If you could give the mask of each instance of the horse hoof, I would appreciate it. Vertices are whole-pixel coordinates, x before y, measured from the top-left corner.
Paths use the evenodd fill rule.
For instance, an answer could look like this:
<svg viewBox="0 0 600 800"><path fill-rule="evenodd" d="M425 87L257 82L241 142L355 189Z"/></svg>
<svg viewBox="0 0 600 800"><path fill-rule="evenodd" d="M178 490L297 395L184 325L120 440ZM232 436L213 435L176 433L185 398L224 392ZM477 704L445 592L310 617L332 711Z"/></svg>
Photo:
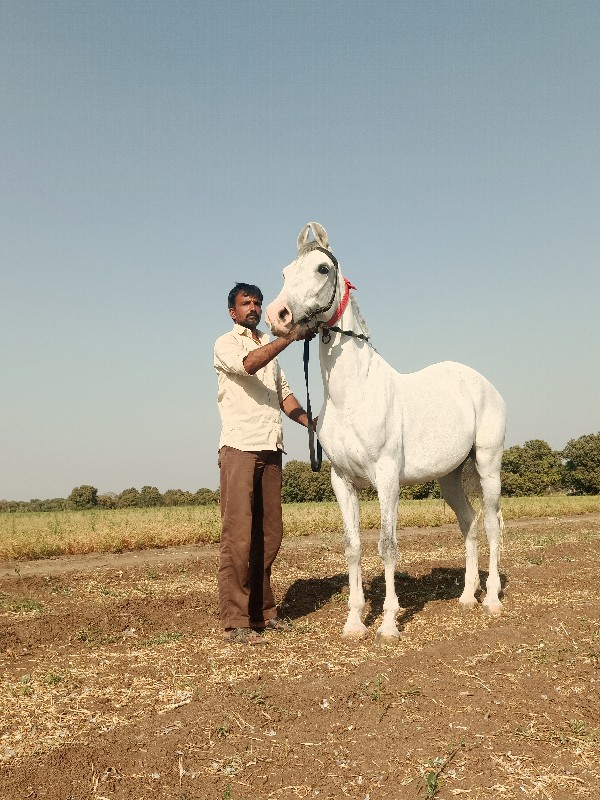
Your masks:
<svg viewBox="0 0 600 800"><path fill-rule="evenodd" d="M499 616L502 614L503 608L502 604L496 605L487 605L483 604L482 607L484 611L487 615L494 616Z"/></svg>
<svg viewBox="0 0 600 800"><path fill-rule="evenodd" d="M375 644L396 644L400 641L400 636L399 632L391 633L382 633L381 631L377 631L375 638Z"/></svg>
<svg viewBox="0 0 600 800"><path fill-rule="evenodd" d="M473 610L477 608L478 604L476 600L472 601L467 602L463 601L459 601L459 609L462 611L468 612Z"/></svg>
<svg viewBox="0 0 600 800"><path fill-rule="evenodd" d="M359 629L349 630L348 631L344 630L342 633L342 639L356 640L356 641L364 639L366 635L366 628L363 630Z"/></svg>

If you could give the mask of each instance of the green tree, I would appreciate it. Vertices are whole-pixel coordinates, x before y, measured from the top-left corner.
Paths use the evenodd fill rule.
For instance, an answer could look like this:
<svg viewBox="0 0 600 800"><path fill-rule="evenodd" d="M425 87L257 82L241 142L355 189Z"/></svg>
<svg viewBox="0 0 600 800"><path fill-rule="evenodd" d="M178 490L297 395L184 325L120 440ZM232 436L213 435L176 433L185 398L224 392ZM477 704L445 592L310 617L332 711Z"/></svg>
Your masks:
<svg viewBox="0 0 600 800"><path fill-rule="evenodd" d="M179 506L194 505L194 496L190 492L179 489L168 489L163 495L164 506Z"/></svg>
<svg viewBox="0 0 600 800"><path fill-rule="evenodd" d="M307 502L332 501L336 499L331 484L331 464L327 461L323 462L321 471L317 473L313 472L308 462L292 460L286 463L283 470L282 483L282 502ZM435 480L417 485L401 487L400 492L400 497L406 499L419 499L440 497L439 486ZM375 487L369 486L359 490L359 498L364 501L378 498Z"/></svg>
<svg viewBox="0 0 600 800"><path fill-rule="evenodd" d="M98 507L105 509L113 509L117 508L118 504L118 497L114 492L109 492L98 496Z"/></svg>
<svg viewBox="0 0 600 800"><path fill-rule="evenodd" d="M359 490L359 500L376 500L378 497L377 490L371 485Z"/></svg>
<svg viewBox="0 0 600 800"><path fill-rule="evenodd" d="M561 486L562 465L560 452L553 451L549 445L543 440L529 440L522 446L514 446L506 450L503 455L501 474L503 494L507 496L529 496L542 495L559 490Z"/></svg>
<svg viewBox="0 0 600 800"><path fill-rule="evenodd" d="M47 499L40 501L41 505L40 510L45 512L49 512L64 511L68 506L67 501L63 498L54 498L52 499Z"/></svg>
<svg viewBox="0 0 600 800"><path fill-rule="evenodd" d="M434 480L428 482L406 486L402 486L400 490L400 499L429 499L441 497L439 484Z"/></svg>
<svg viewBox="0 0 600 800"><path fill-rule="evenodd" d="M200 488L195 492L193 496L195 504L204 506L205 505L218 504L220 499L220 493L218 490L214 491L207 488Z"/></svg>
<svg viewBox="0 0 600 800"><path fill-rule="evenodd" d="M286 463L283 469L282 480L282 502L315 502L335 499L331 484L331 464L327 461L323 461L321 472L313 472L308 462L293 460Z"/></svg>
<svg viewBox="0 0 600 800"><path fill-rule="evenodd" d="M95 487L88 485L82 485L73 489L68 499L68 503L70 507L79 510L90 509L95 507L98 505L98 501L97 497L98 491Z"/></svg>
<svg viewBox="0 0 600 800"><path fill-rule="evenodd" d="M308 486L310 465L305 462L293 460L286 463L283 468L282 477L282 501L286 503L293 502L305 502L308 491Z"/></svg>
<svg viewBox="0 0 600 800"><path fill-rule="evenodd" d="M143 486L140 492L140 502L142 507L155 507L163 505L163 497L159 491L158 488L149 486Z"/></svg>
<svg viewBox="0 0 600 800"><path fill-rule="evenodd" d="M117 508L125 508L140 507L141 503L139 491L136 488L132 487L125 490L118 495L117 502Z"/></svg>
<svg viewBox="0 0 600 800"><path fill-rule="evenodd" d="M564 460L563 475L564 483L569 489L587 494L600 494L600 433L585 435L569 441L562 453Z"/></svg>
<svg viewBox="0 0 600 800"><path fill-rule="evenodd" d="M29 510L29 504L25 501L16 501L2 500L0 503L0 511L10 513L14 513Z"/></svg>

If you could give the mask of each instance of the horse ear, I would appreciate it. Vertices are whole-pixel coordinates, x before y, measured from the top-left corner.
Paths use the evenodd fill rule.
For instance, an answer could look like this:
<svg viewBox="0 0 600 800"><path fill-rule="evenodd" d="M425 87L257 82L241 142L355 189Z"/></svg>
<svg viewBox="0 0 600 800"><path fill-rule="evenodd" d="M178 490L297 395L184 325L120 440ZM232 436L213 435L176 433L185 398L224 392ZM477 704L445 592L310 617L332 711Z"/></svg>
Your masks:
<svg viewBox="0 0 600 800"><path fill-rule="evenodd" d="M310 223L307 223L303 228L298 236L297 242L298 250L307 243L309 239Z"/></svg>
<svg viewBox="0 0 600 800"><path fill-rule="evenodd" d="M329 249L329 245L327 233L323 226L316 222L308 223L312 229L313 234L314 238L322 248Z"/></svg>
<svg viewBox="0 0 600 800"><path fill-rule="evenodd" d="M309 222L304 227L299 234L297 242L298 244L298 250L309 242L309 235L311 231L316 242L322 247L326 249L329 249L328 237L325 229L318 222Z"/></svg>

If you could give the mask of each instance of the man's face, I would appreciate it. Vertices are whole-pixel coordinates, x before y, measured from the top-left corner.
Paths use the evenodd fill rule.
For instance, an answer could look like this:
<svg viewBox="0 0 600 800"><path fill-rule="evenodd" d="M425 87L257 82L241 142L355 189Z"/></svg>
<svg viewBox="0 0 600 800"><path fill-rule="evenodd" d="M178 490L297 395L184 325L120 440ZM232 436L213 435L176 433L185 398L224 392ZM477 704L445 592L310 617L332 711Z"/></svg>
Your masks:
<svg viewBox="0 0 600 800"><path fill-rule="evenodd" d="M262 304L259 299L239 292L236 296L234 308L229 309L230 316L236 323L252 330L256 328L260 321L262 312Z"/></svg>

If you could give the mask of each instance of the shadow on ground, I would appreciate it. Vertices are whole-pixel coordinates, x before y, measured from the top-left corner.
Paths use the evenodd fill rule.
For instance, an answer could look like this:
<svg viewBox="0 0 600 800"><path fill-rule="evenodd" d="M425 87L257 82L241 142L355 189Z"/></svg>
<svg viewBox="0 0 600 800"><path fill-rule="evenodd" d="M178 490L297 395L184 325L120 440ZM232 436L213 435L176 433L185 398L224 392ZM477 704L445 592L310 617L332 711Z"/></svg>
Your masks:
<svg viewBox="0 0 600 800"><path fill-rule="evenodd" d="M430 602L441 600L458 600L462 592L464 579L464 570L455 568L435 568L429 573L415 577L399 571L395 575L395 587L401 608L396 622L400 630ZM298 579L288 589L279 607L281 615L293 620L313 613L331 602L337 601L346 604L348 595L348 573L339 573L332 576L322 578ZM383 614L383 605L385 597L385 584L384 575L379 575L364 586L367 613L363 622L368 626L374 623L377 618ZM487 572L480 571L480 583L483 588L487 579ZM508 582L507 575L501 574L501 580L503 591Z"/></svg>

